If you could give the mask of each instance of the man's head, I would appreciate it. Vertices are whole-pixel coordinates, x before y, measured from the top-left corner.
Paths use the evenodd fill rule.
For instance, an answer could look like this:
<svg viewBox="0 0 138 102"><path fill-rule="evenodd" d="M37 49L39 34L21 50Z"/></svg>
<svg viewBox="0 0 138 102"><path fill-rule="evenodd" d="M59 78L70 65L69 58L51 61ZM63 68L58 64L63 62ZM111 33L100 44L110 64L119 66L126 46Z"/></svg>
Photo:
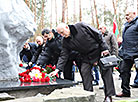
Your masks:
<svg viewBox="0 0 138 102"><path fill-rule="evenodd" d="M51 30L47 29L44 29L42 32L43 38L45 43L47 39L50 40L54 37L54 35Z"/></svg>
<svg viewBox="0 0 138 102"><path fill-rule="evenodd" d="M29 38L24 44L23 48L27 49L28 47L29 49L29 43L28 45L29 41Z"/></svg>
<svg viewBox="0 0 138 102"><path fill-rule="evenodd" d="M36 38L36 42L38 45L42 45L43 43L43 38L41 36L37 36Z"/></svg>
<svg viewBox="0 0 138 102"><path fill-rule="evenodd" d="M98 30L102 32L103 35L106 31L106 26L104 25L100 25L98 29L100 29Z"/></svg>
<svg viewBox="0 0 138 102"><path fill-rule="evenodd" d="M127 10L126 13L125 17L128 23L132 21L136 16L136 12L132 9L131 10Z"/></svg>
<svg viewBox="0 0 138 102"><path fill-rule="evenodd" d="M57 28L57 32L62 36L66 38L70 36L70 30L67 24L63 23L62 23L58 25Z"/></svg>

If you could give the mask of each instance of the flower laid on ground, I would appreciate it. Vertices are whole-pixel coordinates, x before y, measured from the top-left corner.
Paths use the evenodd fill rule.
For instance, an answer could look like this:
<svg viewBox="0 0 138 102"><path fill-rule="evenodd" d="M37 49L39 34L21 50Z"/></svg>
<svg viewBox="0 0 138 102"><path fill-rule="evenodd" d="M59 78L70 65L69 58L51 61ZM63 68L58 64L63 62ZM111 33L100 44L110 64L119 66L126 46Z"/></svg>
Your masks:
<svg viewBox="0 0 138 102"><path fill-rule="evenodd" d="M56 81L56 77L52 76L49 76L49 72L50 73L56 69L56 66L48 65L44 68L42 68L38 66L34 66L33 68L29 69L28 68L25 72L19 73L19 77L21 82L45 82ZM58 77L58 73L56 76Z"/></svg>

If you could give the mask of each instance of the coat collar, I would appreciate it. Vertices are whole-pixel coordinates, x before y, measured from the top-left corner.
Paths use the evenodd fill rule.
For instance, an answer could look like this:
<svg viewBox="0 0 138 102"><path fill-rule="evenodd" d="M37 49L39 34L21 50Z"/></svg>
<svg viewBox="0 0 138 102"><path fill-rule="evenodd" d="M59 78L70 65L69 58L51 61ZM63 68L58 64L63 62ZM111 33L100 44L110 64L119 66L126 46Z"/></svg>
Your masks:
<svg viewBox="0 0 138 102"><path fill-rule="evenodd" d="M71 32L70 36L73 36L77 34L78 32L74 25L68 25L70 30L70 34Z"/></svg>

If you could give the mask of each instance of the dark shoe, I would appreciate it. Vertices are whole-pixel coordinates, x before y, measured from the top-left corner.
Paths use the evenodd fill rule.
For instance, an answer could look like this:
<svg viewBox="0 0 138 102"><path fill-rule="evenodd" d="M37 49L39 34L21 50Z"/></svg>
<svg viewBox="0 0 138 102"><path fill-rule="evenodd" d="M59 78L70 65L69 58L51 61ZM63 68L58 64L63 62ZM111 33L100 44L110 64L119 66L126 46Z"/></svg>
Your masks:
<svg viewBox="0 0 138 102"><path fill-rule="evenodd" d="M100 86L99 89L104 89L104 86Z"/></svg>
<svg viewBox="0 0 138 102"><path fill-rule="evenodd" d="M130 94L125 94L121 92L122 93L117 94L116 97L130 97Z"/></svg>
<svg viewBox="0 0 138 102"><path fill-rule="evenodd" d="M110 96L106 96L104 100L104 102L112 102L112 97Z"/></svg>
<svg viewBox="0 0 138 102"><path fill-rule="evenodd" d="M138 84L135 83L131 85L130 86L134 88L138 88Z"/></svg>

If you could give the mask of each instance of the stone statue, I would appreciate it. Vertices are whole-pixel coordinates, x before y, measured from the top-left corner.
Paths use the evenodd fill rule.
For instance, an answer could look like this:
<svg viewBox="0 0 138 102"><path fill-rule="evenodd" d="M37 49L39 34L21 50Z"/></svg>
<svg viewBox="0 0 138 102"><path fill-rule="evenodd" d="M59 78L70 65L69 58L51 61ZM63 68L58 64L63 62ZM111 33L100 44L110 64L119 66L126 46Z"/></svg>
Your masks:
<svg viewBox="0 0 138 102"><path fill-rule="evenodd" d="M36 25L34 21L34 17L32 13L23 0L0 0L0 81L11 80L17 80L19 71L18 73L19 66L18 68L19 56L19 52L23 46L24 42L31 36L33 35L36 27Z"/></svg>

